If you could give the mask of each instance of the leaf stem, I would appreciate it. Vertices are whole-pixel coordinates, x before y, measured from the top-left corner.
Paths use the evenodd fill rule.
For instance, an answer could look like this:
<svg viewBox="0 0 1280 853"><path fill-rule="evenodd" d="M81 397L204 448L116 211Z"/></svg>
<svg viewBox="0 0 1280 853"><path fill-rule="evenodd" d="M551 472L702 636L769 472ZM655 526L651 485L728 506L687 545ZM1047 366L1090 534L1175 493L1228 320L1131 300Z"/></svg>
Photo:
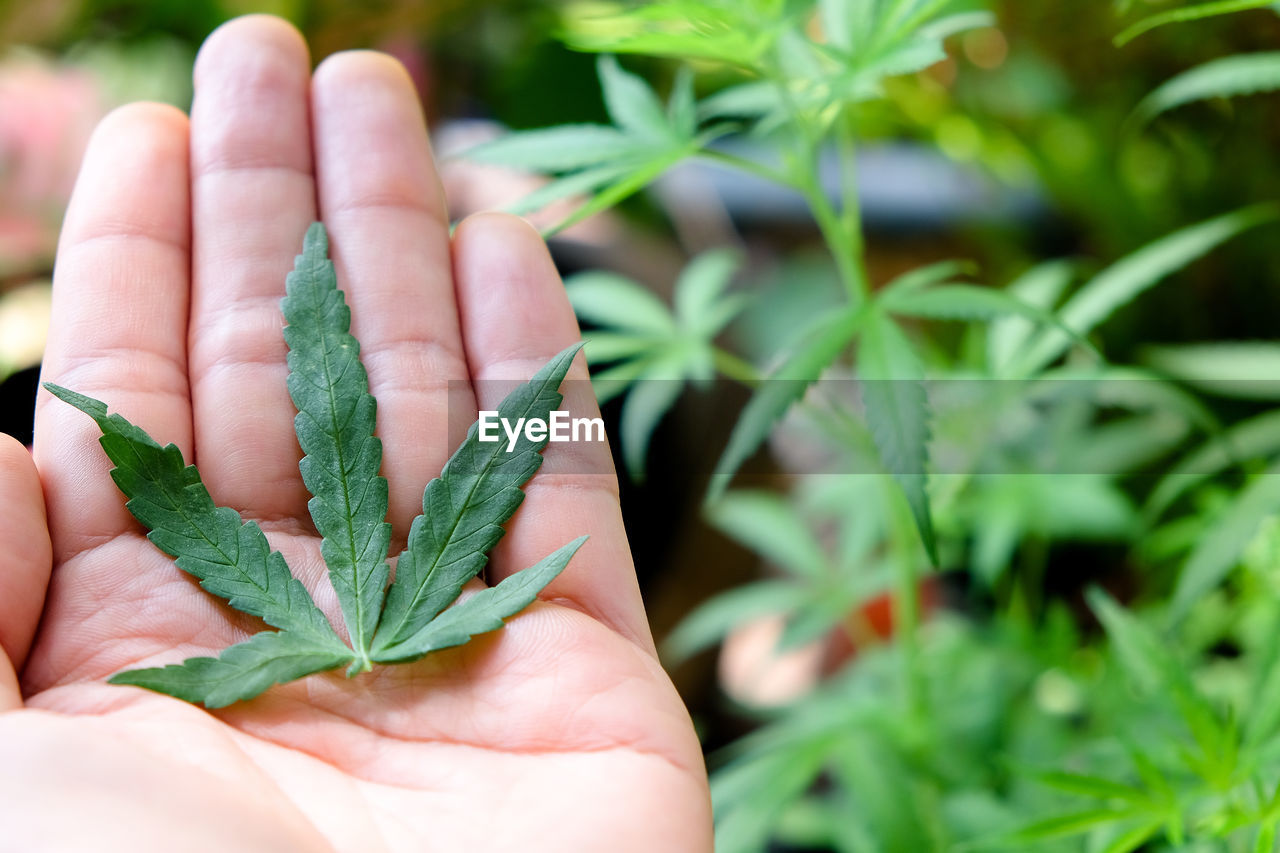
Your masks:
<svg viewBox="0 0 1280 853"><path fill-rule="evenodd" d="M714 367L723 375L749 388L754 388L758 386L761 380L761 373L755 366L734 354L714 346L712 350Z"/></svg>
<svg viewBox="0 0 1280 853"><path fill-rule="evenodd" d="M835 262L851 306L855 308L864 302L870 289L863 265L864 257L861 236L860 209L857 202L855 187L853 200L846 198L842 199L843 214L835 209L821 184L819 169L818 144L812 140L807 140L802 144L798 166L800 189L810 207L822 235Z"/></svg>
<svg viewBox="0 0 1280 853"><path fill-rule="evenodd" d="M787 175L762 163L744 157L719 150L704 148L698 152L696 156L754 175L774 183L794 188L795 184Z"/></svg>
<svg viewBox="0 0 1280 853"><path fill-rule="evenodd" d="M890 531L895 581L893 633L901 657L904 704L914 720L925 720L925 680L920 664L919 629L921 607L916 555L919 547L914 521L901 490L890 476L882 476L882 483L886 504L890 511Z"/></svg>

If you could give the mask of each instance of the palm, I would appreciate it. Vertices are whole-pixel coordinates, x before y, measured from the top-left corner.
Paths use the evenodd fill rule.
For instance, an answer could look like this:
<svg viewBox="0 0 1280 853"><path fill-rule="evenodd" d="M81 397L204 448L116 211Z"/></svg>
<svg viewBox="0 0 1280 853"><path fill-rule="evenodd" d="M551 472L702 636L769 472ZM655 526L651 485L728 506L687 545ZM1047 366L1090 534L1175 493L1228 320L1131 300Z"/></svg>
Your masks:
<svg viewBox="0 0 1280 853"><path fill-rule="evenodd" d="M552 452L489 566L491 579L507 576L584 531L593 538L538 603L503 630L409 666L383 668L349 681L337 672L313 677L212 715L167 697L101 683L112 671L214 652L260 628L207 596L146 540L124 510L87 417L44 399L37 412L36 461L45 495L54 569L41 613L42 559L30 528L43 525L28 463L7 449L4 484L21 509L0 525L1 543L24 586L8 598L0 581L0 640L22 679L26 708L0 715L0 745L12 831L49 846L200 839L219 849L595 849L633 838L636 849L700 849L709 843L705 780L687 716L652 653L613 490L605 460ZM493 408L501 390L476 380L523 377L578 334L540 241L518 221L486 216L461 226L451 245L412 90L402 73L384 58L366 54L336 57L310 81L304 48L280 22L257 18L235 22L210 39L197 66L197 95L190 125L173 111L134 106L105 121L90 150L64 231L45 377L98 397L197 462L215 500L258 520L337 625L341 624L308 516L297 463L278 309L283 279L307 221L325 219L378 407L394 534L403 539L422 492L479 407ZM53 791L79 815L84 820L40 820ZM579 387L568 403L580 411L594 405Z"/></svg>

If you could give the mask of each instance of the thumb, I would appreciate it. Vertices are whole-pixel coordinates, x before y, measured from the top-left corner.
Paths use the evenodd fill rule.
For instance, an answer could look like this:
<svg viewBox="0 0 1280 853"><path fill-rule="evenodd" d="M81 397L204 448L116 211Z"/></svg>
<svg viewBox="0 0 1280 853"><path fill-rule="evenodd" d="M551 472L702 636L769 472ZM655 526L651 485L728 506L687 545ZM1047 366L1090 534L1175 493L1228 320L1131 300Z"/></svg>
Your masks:
<svg viewBox="0 0 1280 853"><path fill-rule="evenodd" d="M24 446L10 436L0 434L0 512L0 711L12 709L22 704L16 674L23 666L41 614L52 562L52 555L42 490L37 471L29 453Z"/></svg>

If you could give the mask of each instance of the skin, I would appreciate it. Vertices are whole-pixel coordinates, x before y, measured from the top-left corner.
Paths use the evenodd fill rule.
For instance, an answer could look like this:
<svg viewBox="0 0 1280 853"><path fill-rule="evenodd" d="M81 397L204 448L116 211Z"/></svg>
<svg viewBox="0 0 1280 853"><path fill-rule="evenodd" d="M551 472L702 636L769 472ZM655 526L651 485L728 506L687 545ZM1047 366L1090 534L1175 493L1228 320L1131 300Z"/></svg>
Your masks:
<svg viewBox="0 0 1280 853"><path fill-rule="evenodd" d="M262 628L203 592L152 545L126 511L89 418L41 392L33 455L9 439L0 450L0 849L698 851L712 848L705 767L686 711L655 657L619 512L616 481L604 445L552 445L486 574L495 583L584 532L592 538L536 603L501 630L408 666L380 667L349 681L338 671L273 688L255 700L212 713L142 689L104 685L110 673L214 653ZM192 116L158 105L128 105L103 120L90 145L62 234L44 378L99 398L198 465L215 500L257 520L336 625L342 623L308 514L292 424L279 298L308 222L325 220L377 408L397 554L422 494L480 408L494 408L505 389L479 380L524 378L580 334L543 242L522 220L488 213L462 222L452 239L413 85L394 59L366 51L335 55L312 73L305 43L288 24L259 15L234 21L212 35L199 54ZM586 383L568 383L573 416L597 414ZM587 376L580 358L569 378Z"/></svg>

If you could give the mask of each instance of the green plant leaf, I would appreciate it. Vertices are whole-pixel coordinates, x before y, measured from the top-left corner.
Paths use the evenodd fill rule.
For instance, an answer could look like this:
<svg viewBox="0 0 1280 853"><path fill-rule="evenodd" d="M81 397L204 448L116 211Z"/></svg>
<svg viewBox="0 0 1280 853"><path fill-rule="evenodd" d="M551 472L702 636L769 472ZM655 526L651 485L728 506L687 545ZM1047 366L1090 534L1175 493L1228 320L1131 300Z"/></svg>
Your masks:
<svg viewBox="0 0 1280 853"><path fill-rule="evenodd" d="M760 616L790 612L807 600L808 594L803 586L789 580L766 580L732 588L702 603L684 618L667 638L663 645L664 656L672 663L679 662L719 642L736 627Z"/></svg>
<svg viewBox="0 0 1280 853"><path fill-rule="evenodd" d="M1006 287L1006 292L1023 302L1048 311L1056 304L1075 276L1075 265L1068 261L1054 260L1032 267ZM1004 375L1036 331L1034 322L1021 316L1011 316L993 322L990 327L988 349L988 368L997 375Z"/></svg>
<svg viewBox="0 0 1280 853"><path fill-rule="evenodd" d="M726 300L723 295L741 262L741 253L730 249L719 249L700 253L682 270L674 289L674 315L680 327L695 338L710 341L741 307L741 300Z"/></svg>
<svg viewBox="0 0 1280 853"><path fill-rule="evenodd" d="M522 485L538 470L548 438L531 442L523 431L509 453L506 442L480 442L477 421L446 464L440 476L429 483L423 496L423 513L412 521L407 546L398 558L396 576L390 588L371 651L373 659L384 660L389 650L415 647L415 636L429 629L429 623L460 594L463 585L477 575L487 562L487 553L503 535L502 527L523 501ZM510 392L498 407L498 417L515 424L522 418L547 419L563 399L558 389L581 343L564 349L533 376L532 380Z"/></svg>
<svg viewBox="0 0 1280 853"><path fill-rule="evenodd" d="M1102 849L1101 853L1131 853L1138 850L1159 831L1165 822L1165 817L1161 815L1154 818L1148 818L1139 822L1115 837Z"/></svg>
<svg viewBox="0 0 1280 853"><path fill-rule="evenodd" d="M1248 460L1271 456L1280 451L1280 411L1272 411L1237 423L1220 434L1214 436L1172 466L1156 485L1148 499L1144 514L1149 522L1154 522L1182 495L1188 490L1232 466Z"/></svg>
<svg viewBox="0 0 1280 853"><path fill-rule="evenodd" d="M566 291L579 319L593 324L630 332L666 338L674 337L676 330L676 323L666 305L645 287L623 276L600 271L591 271L574 275L565 282Z"/></svg>
<svg viewBox="0 0 1280 853"><path fill-rule="evenodd" d="M1206 18L1262 8L1277 8L1276 0L1215 0L1215 1L1173 9L1146 17L1128 27L1115 37L1114 42L1117 47L1123 46L1139 36L1159 27L1171 24L1187 22Z"/></svg>
<svg viewBox="0 0 1280 853"><path fill-rule="evenodd" d="M595 365L629 359L642 355L665 343L663 339L630 334L616 334L605 332L591 331L583 351L587 354L588 364Z"/></svg>
<svg viewBox="0 0 1280 853"><path fill-rule="evenodd" d="M678 162L697 151L698 143L690 143L686 146L669 150L656 156L651 160L637 167L624 170L619 178L610 183L580 207L553 226L544 231L544 236L550 237L576 224L619 203L645 187Z"/></svg>
<svg viewBox="0 0 1280 853"><path fill-rule="evenodd" d="M692 139L697 132L698 118L692 71L686 66L680 68L673 84L667 107L668 120L679 138Z"/></svg>
<svg viewBox="0 0 1280 853"><path fill-rule="evenodd" d="M990 320L1011 315L1024 317L1046 326L1058 329L1070 336L1073 342L1100 357L1093 345L1075 333L1051 313L1001 291L976 285L958 284L946 284L914 292L892 294L892 298L880 302L886 311L907 316L946 320Z"/></svg>
<svg viewBox="0 0 1280 853"><path fill-rule="evenodd" d="M625 466L633 482L643 482L649 442L658 423L676 402L684 386L684 359L679 351L660 355L647 362L644 372L636 378L622 409L620 425L620 436Z"/></svg>
<svg viewBox="0 0 1280 853"><path fill-rule="evenodd" d="M814 535L788 502L772 492L758 491L735 491L725 495L706 510L707 521L735 540L757 552L767 560L799 577L814 581L821 580L830 574L829 561Z"/></svg>
<svg viewBox="0 0 1280 853"><path fill-rule="evenodd" d="M725 450L717 464L708 494L708 502L712 503L722 495L734 473L758 448L774 425L849 345L857 334L863 317L856 311L845 311L821 322L768 378L764 380L736 422Z"/></svg>
<svg viewBox="0 0 1280 853"><path fill-rule="evenodd" d="M613 56L603 55L598 58L597 65L598 74L601 81L605 105L610 117L615 124L637 138L663 141L677 138L667 113L654 92L642 78L624 70Z"/></svg>
<svg viewBox="0 0 1280 853"><path fill-rule="evenodd" d="M638 379L649 369L653 359L646 357L640 357L620 363L601 371L593 373L591 380L598 404L602 406L633 386Z"/></svg>
<svg viewBox="0 0 1280 853"><path fill-rule="evenodd" d="M751 64L767 50L774 36L773 32L783 17L782 3L770 5L753 2L700 2L696 0L657 1L618 10L609 6L583 6L580 13L570 6L564 39L574 49L595 52L627 53L718 61L740 66Z"/></svg>
<svg viewBox="0 0 1280 853"><path fill-rule="evenodd" d="M890 301L951 280L963 276L973 276L978 268L973 262L961 260L948 260L915 268L898 276L887 283L879 290L879 300Z"/></svg>
<svg viewBox="0 0 1280 853"><path fill-rule="evenodd" d="M629 158L643 158L647 150L640 141L616 128L604 125L578 124L516 132L471 148L458 156L476 162L528 170L553 173L586 168Z"/></svg>
<svg viewBox="0 0 1280 853"><path fill-rule="evenodd" d="M1236 211L1177 231L1152 243L1122 259L1096 276L1069 299L1059 313L1062 322L1080 336L1088 335L1117 309L1173 273L1235 236L1276 219L1278 211L1275 205L1265 204ZM1063 354L1071 344L1071 339L1061 331L1050 329L1041 333L1020 359L1018 374L1028 375L1042 368Z"/></svg>
<svg viewBox="0 0 1280 853"><path fill-rule="evenodd" d="M506 212L516 215L525 215L542 209L556 202L582 195L589 195L626 178L636 170L637 166L628 160L620 163L609 163L575 172L555 179L533 191L504 208ZM552 230L562 230L567 226L562 222L552 226Z"/></svg>
<svg viewBox="0 0 1280 853"><path fill-rule="evenodd" d="M1009 840L1022 843L1047 840L1075 835L1090 831L1098 827L1139 816L1143 813L1135 810L1092 809L1058 815L1031 824L1015 832Z"/></svg>
<svg viewBox="0 0 1280 853"><path fill-rule="evenodd" d="M1189 679L1186 669L1171 654L1166 643L1132 613L1119 605L1107 594L1093 587L1087 594L1088 603L1105 628L1120 666L1139 689L1149 693L1158 692L1172 700L1190 731L1201 744L1220 741L1222 728L1213 710Z"/></svg>
<svg viewBox="0 0 1280 853"><path fill-rule="evenodd" d="M267 624L312 638L314 644L344 647L302 583L293 576L280 553L271 550L261 529L253 521L245 523L233 509L215 506L195 467L185 465L181 451L172 443L163 448L144 431L117 414L108 415L105 403L47 382L44 387L60 399L93 417L103 434L99 442L115 466L110 474L128 500L127 507L136 519L149 530L147 539L176 560L177 567L199 579L202 587L239 610L263 619Z"/></svg>
<svg viewBox="0 0 1280 853"><path fill-rule="evenodd" d="M401 662L415 660L430 652L464 644L474 635L500 629L506 620L525 608L534 601L538 593L560 574L588 537L582 536L563 546L535 564L508 577L493 587L484 589L446 609L415 633L377 650L375 659L381 662Z"/></svg>
<svg viewBox="0 0 1280 853"><path fill-rule="evenodd" d="M1280 466L1275 466L1257 477L1224 508L1206 532L1199 537L1196 547L1183 566L1170 608L1171 618L1176 619L1186 614L1192 605L1221 582L1239 561L1245 549L1264 520L1280 512Z"/></svg>
<svg viewBox="0 0 1280 853"><path fill-rule="evenodd" d="M375 407L349 326L350 316L336 282L323 225L312 225L287 283L283 307L289 351L289 390L299 410L294 426L305 454L299 468L314 497L309 506L355 648L346 646L254 522L242 523L236 511L214 505L195 468L186 466L176 445L163 447L101 402L49 383L49 392L90 415L102 430L101 445L115 465L112 475L151 541L233 606L283 630L260 633L214 657L193 657L179 664L117 673L110 683L143 687L213 708L254 697L272 685L348 664L348 677L372 667L371 651L387 662L407 661L500 627L504 620L525 607L564 567L586 537L573 541L533 566L441 613L483 566L505 523L524 497L520 489L540 464L546 441L532 442L523 431L509 453L500 441L479 448L476 425L424 496L425 515L414 520L390 595L384 600L388 535L386 482L378 474L382 447L373 435ZM581 343L565 350L501 402L498 415L512 420L533 415L545 420L562 399L557 389Z"/></svg>
<svg viewBox="0 0 1280 853"><path fill-rule="evenodd" d="M1119 800L1129 802L1147 802L1148 796L1143 791L1102 777L1057 771L1035 773L1034 777L1037 782L1061 791L1091 798L1107 800Z"/></svg>
<svg viewBox="0 0 1280 853"><path fill-rule="evenodd" d="M887 472L893 475L903 489L927 553L933 562L937 562L936 544L926 488L927 445L930 438L928 404L923 385L923 371L907 338L894 322L876 309L867 313L858 350L857 362L868 426Z"/></svg>
<svg viewBox="0 0 1280 853"><path fill-rule="evenodd" d="M1196 101L1214 98L1229 98L1275 91L1280 88L1280 52L1260 52L1235 55L1213 60L1180 73L1151 92L1135 109L1129 121L1132 126L1145 125L1160 114Z"/></svg>
<svg viewBox="0 0 1280 853"><path fill-rule="evenodd" d="M701 100L698 104L698 117L703 120L734 118L761 119L784 110L785 102L779 92L777 84L771 81L750 81L723 89Z"/></svg>
<svg viewBox="0 0 1280 853"><path fill-rule="evenodd" d="M1203 391L1221 396L1260 400L1280 400L1280 343L1256 341L1252 342L1203 343L1169 347L1151 347L1144 351L1144 360L1156 369Z"/></svg>
<svg viewBox="0 0 1280 853"><path fill-rule="evenodd" d="M317 644L311 637L291 631L258 633L248 640L226 648L216 657L194 657L177 664L162 667L130 670L115 674L108 680L111 684L136 686L163 693L213 709L254 697L273 685L290 681L347 664L355 659L352 651L336 640L332 645Z"/></svg>
<svg viewBox="0 0 1280 853"><path fill-rule="evenodd" d="M359 344L350 333L350 312L337 285L333 265L327 258L328 243L324 228L317 223L309 228L293 272L288 275L282 308L287 325L283 332L289 348L289 392L298 411L294 426L305 457L299 462L303 480L313 497L307 507L322 539L321 548L358 659L365 660L378 620L389 571L387 556L392 526L385 521L388 503L388 483L379 473L382 455L381 441L374 435L376 404L368 389L367 375L359 359Z"/></svg>
<svg viewBox="0 0 1280 853"><path fill-rule="evenodd" d="M1277 821L1273 819L1264 822L1259 826L1255 840L1254 849L1254 853L1272 853L1275 848L1275 844L1277 836Z"/></svg>

